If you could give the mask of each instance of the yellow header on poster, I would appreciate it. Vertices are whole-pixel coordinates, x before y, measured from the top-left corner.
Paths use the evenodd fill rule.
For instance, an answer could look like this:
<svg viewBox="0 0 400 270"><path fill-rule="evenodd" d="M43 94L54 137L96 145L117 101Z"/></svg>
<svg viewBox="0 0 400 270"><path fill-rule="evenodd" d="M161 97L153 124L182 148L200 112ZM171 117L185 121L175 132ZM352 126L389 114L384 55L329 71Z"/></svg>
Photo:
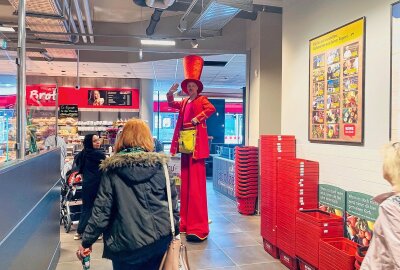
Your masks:
<svg viewBox="0 0 400 270"><path fill-rule="evenodd" d="M327 51L334 48L357 39L363 36L364 28L364 18L359 20L342 27L329 33L322 36L311 41L311 54L316 54Z"/></svg>

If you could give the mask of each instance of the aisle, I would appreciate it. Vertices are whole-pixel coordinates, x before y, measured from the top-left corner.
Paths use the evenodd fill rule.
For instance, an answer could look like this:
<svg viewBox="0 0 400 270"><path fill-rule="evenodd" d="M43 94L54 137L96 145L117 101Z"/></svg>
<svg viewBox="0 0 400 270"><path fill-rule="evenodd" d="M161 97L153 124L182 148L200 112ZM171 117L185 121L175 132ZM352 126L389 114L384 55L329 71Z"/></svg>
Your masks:
<svg viewBox="0 0 400 270"><path fill-rule="evenodd" d="M210 226L211 232L208 240L200 244L187 243L188 252L192 270L209 269L225 269L248 270L268 269L269 270L282 270L286 268L270 256L263 250L261 237L259 235L259 228L260 218L257 216L243 216L237 213L235 204L230 200L214 191L212 187L212 182L208 182L208 195L209 215L213 222ZM79 242L73 240L73 232L67 234L61 229L61 255L57 270L82 270L81 266L74 255ZM110 261L101 259L102 249L102 242L98 241L93 247L91 270L111 270L112 266Z"/></svg>

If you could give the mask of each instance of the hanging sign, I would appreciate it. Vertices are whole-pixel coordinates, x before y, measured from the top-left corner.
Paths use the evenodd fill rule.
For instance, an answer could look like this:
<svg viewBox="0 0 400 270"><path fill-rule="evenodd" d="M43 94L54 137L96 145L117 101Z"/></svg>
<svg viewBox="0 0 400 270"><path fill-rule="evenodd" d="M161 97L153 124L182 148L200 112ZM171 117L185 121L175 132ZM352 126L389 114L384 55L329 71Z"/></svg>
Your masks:
<svg viewBox="0 0 400 270"><path fill-rule="evenodd" d="M66 118L70 117L74 118L78 118L78 106L76 105L60 105L59 108L59 117L62 118Z"/></svg>

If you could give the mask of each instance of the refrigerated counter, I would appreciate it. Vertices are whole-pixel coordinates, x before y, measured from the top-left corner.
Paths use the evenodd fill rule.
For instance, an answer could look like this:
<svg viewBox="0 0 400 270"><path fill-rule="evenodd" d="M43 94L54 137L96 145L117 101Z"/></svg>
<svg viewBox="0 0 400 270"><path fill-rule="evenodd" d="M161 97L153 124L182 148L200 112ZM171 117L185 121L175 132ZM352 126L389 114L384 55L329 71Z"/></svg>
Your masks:
<svg viewBox="0 0 400 270"><path fill-rule="evenodd" d="M60 191L59 183L60 175L60 149L55 149L38 155L0 167L0 249L0 269L16 270L29 269L55 269L58 262L60 249L60 227L59 223L60 213L59 207Z"/></svg>

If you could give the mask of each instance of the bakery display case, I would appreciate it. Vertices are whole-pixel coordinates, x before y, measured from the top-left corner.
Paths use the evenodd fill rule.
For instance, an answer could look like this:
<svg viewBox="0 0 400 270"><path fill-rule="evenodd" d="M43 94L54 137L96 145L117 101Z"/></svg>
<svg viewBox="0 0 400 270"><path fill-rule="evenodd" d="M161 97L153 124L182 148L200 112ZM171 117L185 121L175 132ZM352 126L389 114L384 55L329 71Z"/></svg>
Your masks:
<svg viewBox="0 0 400 270"><path fill-rule="evenodd" d="M57 122L55 109L48 108L44 109L35 109L29 108L27 114L27 131L26 138L27 142L26 145L26 154L28 155L41 152L40 151L46 150L45 143L46 139L50 136L55 135L56 131L56 124Z"/></svg>

